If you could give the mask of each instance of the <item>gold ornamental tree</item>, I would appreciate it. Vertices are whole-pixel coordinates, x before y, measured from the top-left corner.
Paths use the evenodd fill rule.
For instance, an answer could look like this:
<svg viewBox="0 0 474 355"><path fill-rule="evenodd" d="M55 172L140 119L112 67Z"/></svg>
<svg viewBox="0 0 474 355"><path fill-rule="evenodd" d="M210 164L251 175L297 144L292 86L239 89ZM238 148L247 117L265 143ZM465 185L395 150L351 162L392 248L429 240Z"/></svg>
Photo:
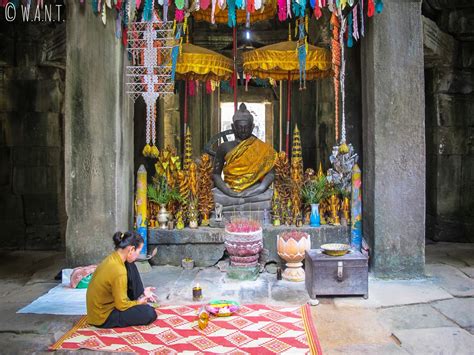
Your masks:
<svg viewBox="0 0 474 355"><path fill-rule="evenodd" d="M274 187L278 193L279 198L280 212L280 217L283 223L287 222L288 218L290 217L291 211L291 202L290 198L291 194L291 186L290 167L289 163L288 158L285 152L280 152L277 157L275 164L275 176Z"/></svg>
<svg viewBox="0 0 474 355"><path fill-rule="evenodd" d="M200 163L198 167L198 202L199 210L201 218L201 225L205 226L209 225L209 218L210 214L214 207L214 200L212 192L213 185L212 176L212 164L210 156L207 154L203 154L201 157Z"/></svg>
<svg viewBox="0 0 474 355"><path fill-rule="evenodd" d="M181 170L177 173L178 186L178 190L180 195L182 199L176 214L177 223L176 225L178 229L182 229L185 227L188 207L189 195L190 195L189 182L185 171Z"/></svg>
<svg viewBox="0 0 474 355"><path fill-rule="evenodd" d="M192 200L193 199L197 198L198 184L198 178L197 165L194 161L189 165L189 169L186 172L188 176L189 185L189 189Z"/></svg>
<svg viewBox="0 0 474 355"><path fill-rule="evenodd" d="M300 134L297 124L294 129L292 147L291 166L290 170L291 180L291 190L290 192L291 196L292 208L291 212L292 218L292 223L298 225L302 225L302 205L301 188L303 184L303 180L304 176L303 169L302 148Z"/></svg>

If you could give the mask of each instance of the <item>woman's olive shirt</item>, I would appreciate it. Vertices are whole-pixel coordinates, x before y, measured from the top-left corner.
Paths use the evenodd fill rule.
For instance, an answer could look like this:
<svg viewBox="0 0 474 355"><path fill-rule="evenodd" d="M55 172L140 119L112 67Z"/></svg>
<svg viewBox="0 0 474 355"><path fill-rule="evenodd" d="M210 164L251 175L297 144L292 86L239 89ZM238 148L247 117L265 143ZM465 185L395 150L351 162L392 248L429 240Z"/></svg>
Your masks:
<svg viewBox="0 0 474 355"><path fill-rule="evenodd" d="M92 325L102 325L106 320L114 308L120 311L124 311L138 304L138 302L130 300L127 295L127 271L124 264L118 252L114 252L105 258L97 268L94 273L87 290L87 313L88 323Z"/></svg>

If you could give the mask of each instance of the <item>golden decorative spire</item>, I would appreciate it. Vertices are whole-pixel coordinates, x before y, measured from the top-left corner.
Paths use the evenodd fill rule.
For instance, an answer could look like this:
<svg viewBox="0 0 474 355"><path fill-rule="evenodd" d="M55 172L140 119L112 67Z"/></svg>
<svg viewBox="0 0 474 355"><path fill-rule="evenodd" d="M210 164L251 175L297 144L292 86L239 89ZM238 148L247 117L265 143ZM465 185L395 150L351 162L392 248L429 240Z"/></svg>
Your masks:
<svg viewBox="0 0 474 355"><path fill-rule="evenodd" d="M190 130L188 125L186 132L185 139L185 147L183 165L183 170L188 171L189 168L192 162L193 162L192 157L193 152L192 151L192 139Z"/></svg>
<svg viewBox="0 0 474 355"><path fill-rule="evenodd" d="M291 155L292 160L302 160L302 150L300 134L300 133L298 128L296 124L293 135L292 150L292 157Z"/></svg>
<svg viewBox="0 0 474 355"><path fill-rule="evenodd" d="M317 175L318 177L319 178L325 175L323 171L322 165L322 161L321 163L320 161Z"/></svg>
<svg viewBox="0 0 474 355"><path fill-rule="evenodd" d="M292 148L292 152L290 169L290 173L292 182L291 189L291 211L292 223L297 225L301 225L302 221L302 212L301 208L302 204L301 191L301 187L303 183L304 174L303 167L302 150L300 133L298 128L296 124L293 135Z"/></svg>
<svg viewBox="0 0 474 355"><path fill-rule="evenodd" d="M294 129L292 145L291 161L291 165L296 171L292 174L297 174L298 176L298 181L302 182L304 172L303 169L302 148L301 143L300 133L298 128L296 124Z"/></svg>

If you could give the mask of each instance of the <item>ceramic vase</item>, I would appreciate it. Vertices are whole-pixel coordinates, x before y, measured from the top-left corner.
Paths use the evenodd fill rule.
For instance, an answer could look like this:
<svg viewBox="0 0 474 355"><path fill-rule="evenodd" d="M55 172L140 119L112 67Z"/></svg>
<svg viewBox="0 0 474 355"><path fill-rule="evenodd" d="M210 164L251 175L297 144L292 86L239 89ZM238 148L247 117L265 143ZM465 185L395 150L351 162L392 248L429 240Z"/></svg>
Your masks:
<svg viewBox="0 0 474 355"><path fill-rule="evenodd" d="M230 262L232 266L238 266L247 267L256 266L258 262L260 252L263 248L263 243L262 228L253 232L231 232L226 229L225 232L224 243L227 251L230 257Z"/></svg>
<svg viewBox="0 0 474 355"><path fill-rule="evenodd" d="M310 227L319 227L320 225L319 205L319 204L311 204Z"/></svg>
<svg viewBox="0 0 474 355"><path fill-rule="evenodd" d="M287 266L282 275L284 279L289 281L300 282L305 280L305 273L302 267L302 261L305 256L305 251L311 249L311 236L307 233L301 232L285 232L278 235L277 244L277 251L279 256L286 261L286 266Z"/></svg>
<svg viewBox="0 0 474 355"><path fill-rule="evenodd" d="M166 209L166 205L165 204L161 204L160 207L160 209L157 216L157 219L160 225L161 230L162 229L166 229L168 228L167 223L169 218L169 214Z"/></svg>

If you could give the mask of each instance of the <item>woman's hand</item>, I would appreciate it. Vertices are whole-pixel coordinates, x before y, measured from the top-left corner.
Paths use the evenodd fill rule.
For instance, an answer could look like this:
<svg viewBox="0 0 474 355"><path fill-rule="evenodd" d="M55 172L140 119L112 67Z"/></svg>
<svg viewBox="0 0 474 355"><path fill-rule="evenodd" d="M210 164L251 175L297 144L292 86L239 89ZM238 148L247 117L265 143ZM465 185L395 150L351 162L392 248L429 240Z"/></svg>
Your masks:
<svg viewBox="0 0 474 355"><path fill-rule="evenodd" d="M138 298L137 301L139 305L145 304L147 303L147 299L143 296L142 296Z"/></svg>
<svg viewBox="0 0 474 355"><path fill-rule="evenodd" d="M147 302L157 302L157 296L153 291L157 288L153 287L147 287L144 289L143 296Z"/></svg>

